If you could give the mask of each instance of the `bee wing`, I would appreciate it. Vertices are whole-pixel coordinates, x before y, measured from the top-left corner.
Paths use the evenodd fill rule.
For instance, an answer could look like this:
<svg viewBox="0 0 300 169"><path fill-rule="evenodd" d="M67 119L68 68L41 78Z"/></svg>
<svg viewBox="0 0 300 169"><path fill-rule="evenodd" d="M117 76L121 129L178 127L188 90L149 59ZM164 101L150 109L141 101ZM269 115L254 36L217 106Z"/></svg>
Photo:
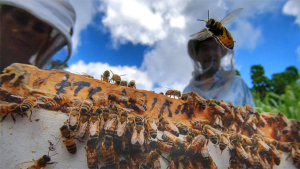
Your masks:
<svg viewBox="0 0 300 169"><path fill-rule="evenodd" d="M80 122L79 128L77 132L77 137L82 138L86 132L86 130L88 127L88 122L86 122L82 124Z"/></svg>
<svg viewBox="0 0 300 169"><path fill-rule="evenodd" d="M154 162L153 169L161 169L161 164L159 160L157 160Z"/></svg>
<svg viewBox="0 0 300 169"><path fill-rule="evenodd" d="M170 120L168 126L168 127L174 131L180 132L179 131L179 130L174 124L174 122L173 124Z"/></svg>
<svg viewBox="0 0 300 169"><path fill-rule="evenodd" d="M163 131L165 132L163 134L167 136L169 138L174 141L176 138L176 136L171 133L167 131Z"/></svg>
<svg viewBox="0 0 300 169"><path fill-rule="evenodd" d="M117 135L120 137L124 134L126 130L127 122L126 121L121 124L120 121L117 126Z"/></svg>
<svg viewBox="0 0 300 169"><path fill-rule="evenodd" d="M137 132L136 128L134 128L132 137L131 138L131 143L134 144L137 142Z"/></svg>
<svg viewBox="0 0 300 169"><path fill-rule="evenodd" d="M107 120L107 121L104 126L104 130L106 130L110 128L111 128L111 127L115 120L115 118L114 118Z"/></svg>
<svg viewBox="0 0 300 169"><path fill-rule="evenodd" d="M104 117L101 117L100 124L100 131L103 129L105 124Z"/></svg>
<svg viewBox="0 0 300 169"><path fill-rule="evenodd" d="M236 18L243 9L244 8L239 8L235 10L230 13L226 16L220 21L223 25L226 24L230 23L230 22Z"/></svg>
<svg viewBox="0 0 300 169"><path fill-rule="evenodd" d="M195 33L190 35L192 37L196 36L194 37L201 41L213 36L213 33L211 32L206 28L205 30L198 32Z"/></svg>
<svg viewBox="0 0 300 169"><path fill-rule="evenodd" d="M146 111L143 106L142 106L137 103L134 104L141 110L144 111Z"/></svg>
<svg viewBox="0 0 300 169"><path fill-rule="evenodd" d="M137 138L137 140L141 146L142 144L143 146L145 138L144 137L144 132L145 128L143 128L140 132Z"/></svg>
<svg viewBox="0 0 300 169"><path fill-rule="evenodd" d="M150 122L149 124L153 130L157 130L157 126L154 120L151 124Z"/></svg>
<svg viewBox="0 0 300 169"><path fill-rule="evenodd" d="M30 167L35 165L35 161L28 161L30 162L25 162L17 164L14 169L25 169L30 168Z"/></svg>
<svg viewBox="0 0 300 169"><path fill-rule="evenodd" d="M205 143L201 149L201 153L202 157L206 158L209 157L209 152L206 144Z"/></svg>
<svg viewBox="0 0 300 169"><path fill-rule="evenodd" d="M90 121L89 131L91 135L92 136L96 134L98 125L100 124L96 122L98 121L95 121L95 123L91 122Z"/></svg>

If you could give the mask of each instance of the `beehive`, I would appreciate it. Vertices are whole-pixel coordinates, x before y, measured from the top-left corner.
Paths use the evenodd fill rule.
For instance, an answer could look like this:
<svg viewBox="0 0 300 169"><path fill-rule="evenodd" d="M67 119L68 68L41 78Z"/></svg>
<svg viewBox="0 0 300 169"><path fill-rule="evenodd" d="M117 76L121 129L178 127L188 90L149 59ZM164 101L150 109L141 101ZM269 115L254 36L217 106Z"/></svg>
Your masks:
<svg viewBox="0 0 300 169"><path fill-rule="evenodd" d="M4 74L0 75L1 81L0 99L1 103L1 117L7 115L1 124L1 153L7 155L1 156L1 165L5 168L11 168L22 165L26 161L36 160L44 155L49 155L55 164L47 165L47 168L84 168L109 167L114 168L128 165L127 168L137 168L147 164L159 164L162 168L173 167L186 168L253 168L257 167L290 168L298 168L300 153L298 147L299 138L298 127L298 121L287 119L282 113L276 114L267 113L259 114L251 111L251 107L234 106L229 103L216 101L211 99L205 100L194 93L183 94L181 98L159 94L154 92L118 85L95 79L86 75L79 75L68 72L55 70L46 71L30 65L14 64L4 70ZM124 147L115 139L122 114L128 114L128 121L124 136L121 140L126 143ZM74 139L76 146L76 153L69 153L64 144ZM79 124L75 127L76 121L80 122L85 116L89 125L85 130L81 130L83 125ZM67 126L66 130L71 134L69 138L62 137L61 130L65 124ZM149 154L153 154L158 151L159 160L150 160ZM106 115L115 114L117 118L104 121ZM111 134L113 149L109 149L109 139ZM157 131L157 138L151 138L152 134ZM83 136L78 137L80 131L86 131ZM152 145L164 146L168 148L156 148ZM91 110L85 109L85 104L90 105ZM150 130L152 126L157 126L158 130ZM186 125L186 128L179 126L179 122ZM79 114L71 113L78 108ZM108 158L106 150L110 156L114 150L116 152ZM15 121L11 118L11 114L15 116ZM193 138L190 143L187 138ZM169 136L170 141L164 140ZM150 124L152 118L155 122ZM110 158L115 158L112 163ZM168 131L176 135L172 135Z"/></svg>

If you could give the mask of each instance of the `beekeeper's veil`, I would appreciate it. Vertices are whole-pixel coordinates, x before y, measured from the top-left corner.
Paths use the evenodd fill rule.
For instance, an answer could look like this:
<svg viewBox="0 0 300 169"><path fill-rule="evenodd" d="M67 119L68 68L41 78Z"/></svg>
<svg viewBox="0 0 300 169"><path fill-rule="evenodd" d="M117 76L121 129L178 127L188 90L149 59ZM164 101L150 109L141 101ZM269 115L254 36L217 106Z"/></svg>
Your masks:
<svg viewBox="0 0 300 169"><path fill-rule="evenodd" d="M192 73L193 77L190 83L191 90L193 91L193 85L196 89L198 87L197 86L202 84L206 82L207 81L199 81L199 77L203 74L208 71L213 64L213 57L211 61L211 66L205 69L203 69L199 61L199 57L202 57L197 54L197 53L199 42L200 42L209 38L213 37L211 32L206 28L205 28L200 32L206 32L204 36L199 34L195 34L194 38L190 39L188 43L188 53L193 62L194 67L194 71ZM221 64L218 72L217 73L221 78L217 79L224 82L230 79L236 75L234 65L234 55L233 50L230 50L224 47L222 47L222 52L223 56L221 60Z"/></svg>
<svg viewBox="0 0 300 169"><path fill-rule="evenodd" d="M41 49L38 53L31 57L30 62L40 68L46 69L55 68L66 63L71 55L72 49L72 45L71 38L73 31L73 27L75 23L75 11L74 9L68 0L1 0L0 5L7 5L17 7L27 11L29 13L41 20L50 25L53 29L51 33L51 37L49 43Z"/></svg>

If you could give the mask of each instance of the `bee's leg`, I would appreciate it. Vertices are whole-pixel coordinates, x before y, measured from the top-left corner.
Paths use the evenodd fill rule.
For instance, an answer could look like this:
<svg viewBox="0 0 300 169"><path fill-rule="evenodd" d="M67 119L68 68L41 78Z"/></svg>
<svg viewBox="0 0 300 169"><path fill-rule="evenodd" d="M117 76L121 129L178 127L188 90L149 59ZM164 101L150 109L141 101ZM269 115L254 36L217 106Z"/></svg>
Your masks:
<svg viewBox="0 0 300 169"><path fill-rule="evenodd" d="M1 122L5 119L8 114L4 115L0 121Z"/></svg>
<svg viewBox="0 0 300 169"><path fill-rule="evenodd" d="M16 120L12 112L11 115L11 116L14 122L14 124Z"/></svg>
<svg viewBox="0 0 300 169"><path fill-rule="evenodd" d="M32 110L30 110L30 113L29 118L30 122L32 122L31 118L32 114ZM27 115L27 114L26 113L26 115Z"/></svg>

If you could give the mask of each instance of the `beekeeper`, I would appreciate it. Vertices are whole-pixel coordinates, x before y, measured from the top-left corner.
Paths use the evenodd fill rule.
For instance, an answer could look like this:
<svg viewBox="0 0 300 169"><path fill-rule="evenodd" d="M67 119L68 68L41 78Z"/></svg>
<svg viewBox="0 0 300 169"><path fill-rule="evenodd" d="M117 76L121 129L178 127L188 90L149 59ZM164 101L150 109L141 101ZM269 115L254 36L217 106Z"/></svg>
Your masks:
<svg viewBox="0 0 300 169"><path fill-rule="evenodd" d="M203 37L200 41L197 37L189 40L188 45L188 53L193 62L194 66L194 70L192 73L192 78L189 83L184 89L183 93L192 91L197 93L201 96L206 99L210 99L223 100L227 102L233 102L234 105L241 106L248 104L254 107L254 103L252 95L248 87L244 81L241 76L236 75L236 72L234 66L234 58L233 51L221 46L219 42L217 42L214 37L208 36L204 38ZM209 31L206 28L202 31Z"/></svg>
<svg viewBox="0 0 300 169"><path fill-rule="evenodd" d="M73 27L75 23L75 13L74 9L68 0L0 0L0 36L1 34L0 43L0 71L13 63L23 63L35 65L42 69L48 69L57 67L65 64L71 55L72 47L71 37L73 32Z"/></svg>

